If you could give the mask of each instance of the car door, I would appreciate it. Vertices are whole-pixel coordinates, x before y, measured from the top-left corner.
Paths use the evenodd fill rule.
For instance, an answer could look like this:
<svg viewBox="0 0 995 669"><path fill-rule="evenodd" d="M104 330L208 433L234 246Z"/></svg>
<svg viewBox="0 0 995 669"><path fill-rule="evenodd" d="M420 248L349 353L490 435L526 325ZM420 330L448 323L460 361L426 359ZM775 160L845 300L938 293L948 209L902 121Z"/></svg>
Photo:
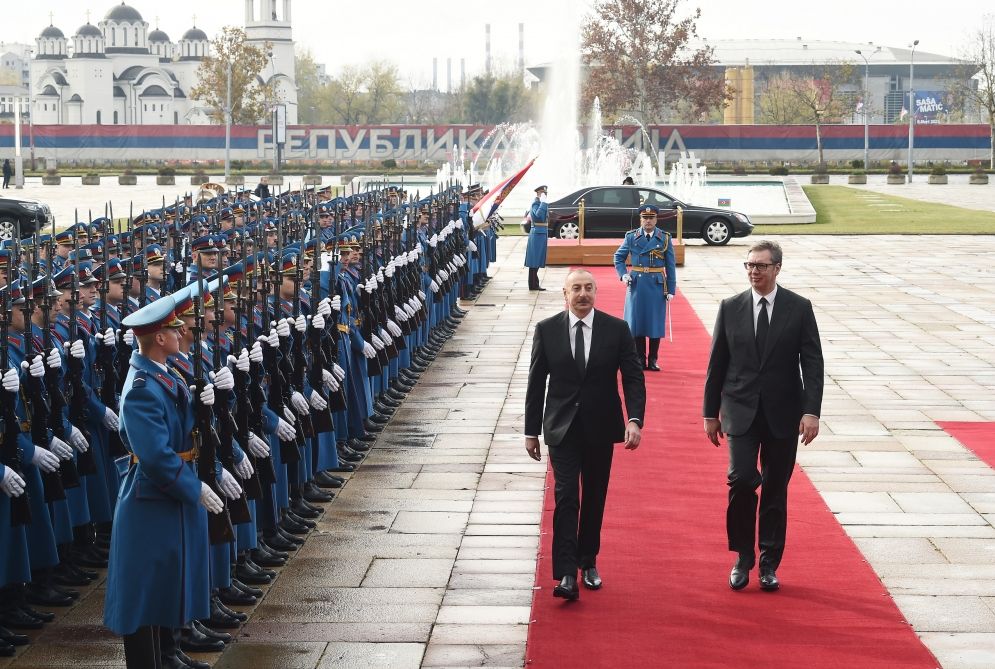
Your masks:
<svg viewBox="0 0 995 669"><path fill-rule="evenodd" d="M676 235L676 209L679 203L664 192L651 189L638 189L640 204L651 204L657 207L659 210L657 221L657 227L673 235Z"/></svg>
<svg viewBox="0 0 995 669"><path fill-rule="evenodd" d="M585 237L598 238L622 238L632 227L633 216L637 205L635 191L631 189L606 187L593 189L585 195Z"/></svg>

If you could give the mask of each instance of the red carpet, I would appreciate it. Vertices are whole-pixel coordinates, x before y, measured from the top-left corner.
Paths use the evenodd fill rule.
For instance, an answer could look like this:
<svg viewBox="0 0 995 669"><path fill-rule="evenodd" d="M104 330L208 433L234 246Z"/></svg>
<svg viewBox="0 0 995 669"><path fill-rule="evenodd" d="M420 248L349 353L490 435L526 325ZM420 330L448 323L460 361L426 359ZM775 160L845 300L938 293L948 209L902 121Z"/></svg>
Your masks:
<svg viewBox="0 0 995 669"><path fill-rule="evenodd" d="M526 657L531 667L797 668L896 669L932 669L937 665L804 474L797 469L791 487L787 552L778 573L783 589L776 593L760 592L755 569L748 589L733 593L726 581L735 556L726 549L725 520L727 450L709 445L703 433L700 410L710 335L684 298L674 299L674 343L662 343L662 373L647 373L648 408L642 445L635 453L616 448L598 566L606 585L597 593L582 589L579 602L569 603L551 596L553 584L549 559L552 528L552 473L548 475L539 562ZM621 316L624 293L611 269L594 269L599 281L598 308Z"/></svg>
<svg viewBox="0 0 995 669"><path fill-rule="evenodd" d="M940 427L971 451L980 459L990 466L995 468L995 422L964 422L944 421L937 423Z"/></svg>

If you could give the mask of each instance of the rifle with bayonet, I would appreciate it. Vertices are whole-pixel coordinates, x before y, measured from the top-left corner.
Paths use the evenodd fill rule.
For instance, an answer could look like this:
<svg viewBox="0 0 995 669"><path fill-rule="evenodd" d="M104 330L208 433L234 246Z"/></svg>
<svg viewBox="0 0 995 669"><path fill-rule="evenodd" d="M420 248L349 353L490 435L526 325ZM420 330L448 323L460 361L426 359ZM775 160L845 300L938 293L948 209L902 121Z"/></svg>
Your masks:
<svg viewBox="0 0 995 669"><path fill-rule="evenodd" d="M116 412L118 408L118 375L114 357L116 350L116 346L102 342L97 347L95 364L100 380L100 389L99 398L102 404ZM98 289L101 305L99 320L99 332L103 335L106 331L108 326L107 313L110 306L108 299L110 289L109 278L110 274L109 269L108 235L105 229L100 246L103 266L101 282ZM118 432L111 429L108 433L109 454L115 458L125 456L129 454Z"/></svg>
<svg viewBox="0 0 995 669"><path fill-rule="evenodd" d="M21 424L18 418L16 408L19 393L3 391L2 424L2 446L0 446L0 463L23 477L22 464L23 450L20 445ZM14 277L20 264L19 233L12 240L11 254L7 272L7 285L0 292L0 356L0 370L5 374L10 365L10 345L8 337L13 314L12 299L10 292ZM10 498L10 526L28 525L32 520L27 490L18 496ZM24 333L25 342L29 337L29 333Z"/></svg>
<svg viewBox="0 0 995 669"><path fill-rule="evenodd" d="M84 362L70 354L67 358L68 373L66 381L69 422L78 428L91 447L93 443L89 430L89 415L87 397L84 387ZM78 321L80 296L79 285L79 252L78 235L74 230L73 241L73 276L69 302L68 347L80 339ZM96 473L96 463L92 448L77 455L78 472L82 475L90 475Z"/></svg>

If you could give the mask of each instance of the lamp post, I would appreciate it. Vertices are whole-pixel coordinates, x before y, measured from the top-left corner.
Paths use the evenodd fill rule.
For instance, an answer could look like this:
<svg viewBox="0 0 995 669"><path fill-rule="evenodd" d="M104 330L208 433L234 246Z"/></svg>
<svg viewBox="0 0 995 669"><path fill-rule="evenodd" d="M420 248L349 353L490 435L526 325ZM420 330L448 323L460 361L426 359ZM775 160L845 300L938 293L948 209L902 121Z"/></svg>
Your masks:
<svg viewBox="0 0 995 669"><path fill-rule="evenodd" d="M909 130L908 153L908 183L912 183L913 179L913 153L914 143L915 109L914 78L914 55L916 46L919 44L919 40L915 40L912 45L910 59L909 96Z"/></svg>
<svg viewBox="0 0 995 669"><path fill-rule="evenodd" d="M870 169L869 164L869 144L868 101L869 91L868 93L869 71L869 58L860 51L862 50L858 49L854 52L861 57L865 63L865 74L864 79L862 108L864 128L864 167L865 171ZM877 47L871 55L880 51L880 47Z"/></svg>
<svg viewBox="0 0 995 669"><path fill-rule="evenodd" d="M30 60L33 55L33 49L29 48L26 51L26 56L29 60L28 67L29 72L28 77L28 110L29 136L29 146L31 170L34 171L36 167L35 162L35 148L33 132L33 82L31 74Z"/></svg>
<svg viewBox="0 0 995 669"><path fill-rule="evenodd" d="M232 83L232 64L230 60L227 67L226 86L225 121L225 184L227 185L230 180L230 143L231 135L232 113L231 91Z"/></svg>

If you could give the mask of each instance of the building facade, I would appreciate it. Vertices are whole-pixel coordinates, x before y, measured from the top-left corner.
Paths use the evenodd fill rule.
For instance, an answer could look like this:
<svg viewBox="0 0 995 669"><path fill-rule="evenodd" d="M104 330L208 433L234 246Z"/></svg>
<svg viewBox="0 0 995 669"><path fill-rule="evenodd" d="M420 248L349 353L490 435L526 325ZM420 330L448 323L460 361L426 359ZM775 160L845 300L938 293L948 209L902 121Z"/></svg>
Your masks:
<svg viewBox="0 0 995 669"><path fill-rule="evenodd" d="M189 93L197 85L200 64L210 53L210 39L202 29L192 26L175 43L164 31L157 28L151 30L139 11L123 2L110 9L95 26L88 21L69 38L54 23L45 28L36 39L36 50L30 63L31 113L34 124L153 125L212 124L212 111L204 102L190 98ZM260 83L275 81L292 122L296 122L296 88L294 74L294 49L290 25L290 0L284 0L281 15L277 14L275 0L245 0L247 41L255 46L271 45L271 62L260 76Z"/></svg>

